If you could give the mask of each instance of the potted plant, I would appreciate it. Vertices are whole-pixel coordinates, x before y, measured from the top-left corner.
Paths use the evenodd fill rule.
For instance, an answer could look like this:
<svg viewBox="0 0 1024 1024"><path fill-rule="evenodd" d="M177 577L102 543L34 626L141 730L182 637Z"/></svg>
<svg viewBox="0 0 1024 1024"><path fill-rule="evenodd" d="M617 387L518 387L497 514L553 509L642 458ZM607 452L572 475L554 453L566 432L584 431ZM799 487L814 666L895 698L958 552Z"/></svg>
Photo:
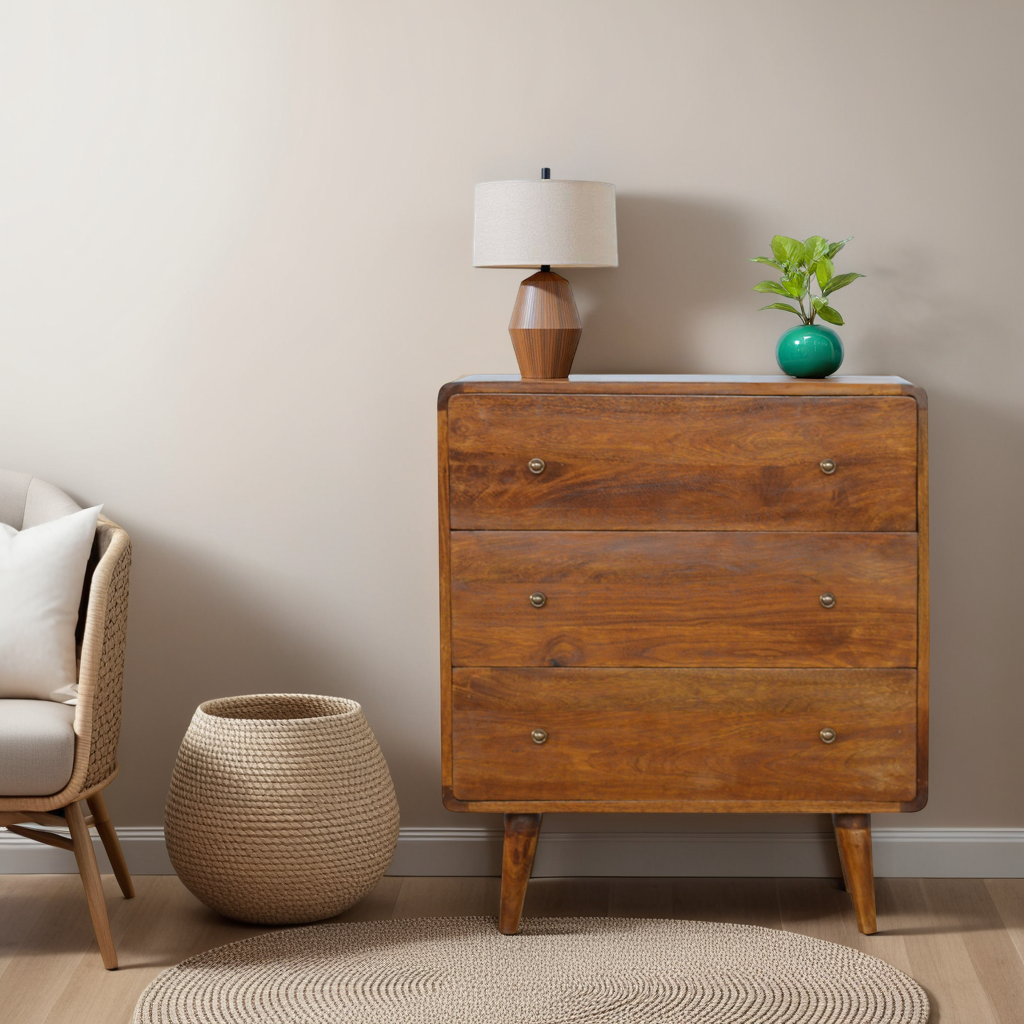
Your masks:
<svg viewBox="0 0 1024 1024"><path fill-rule="evenodd" d="M775 235L771 242L772 257L756 257L750 261L769 265L781 272L781 280L762 280L753 289L759 292L776 294L797 302L799 309L790 302L774 302L760 309L777 309L792 313L800 318L801 324L781 334L776 347L777 362L784 373L803 378L823 378L835 372L842 363L844 352L840 336L829 327L815 323L816 317L833 325L844 325L843 318L830 302L830 295L864 275L857 273L834 274L833 258L851 238L832 243L820 236L811 236L802 242L787 236ZM819 294L812 293L816 283Z"/></svg>

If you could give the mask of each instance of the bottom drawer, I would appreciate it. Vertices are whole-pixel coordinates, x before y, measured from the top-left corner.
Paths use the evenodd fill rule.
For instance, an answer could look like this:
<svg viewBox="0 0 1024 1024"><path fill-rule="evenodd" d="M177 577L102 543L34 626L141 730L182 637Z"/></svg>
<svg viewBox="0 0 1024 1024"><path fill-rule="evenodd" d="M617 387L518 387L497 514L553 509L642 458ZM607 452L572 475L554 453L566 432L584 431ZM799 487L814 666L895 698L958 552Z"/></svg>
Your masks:
<svg viewBox="0 0 1024 1024"><path fill-rule="evenodd" d="M916 671L904 670L464 668L453 671L452 716L453 794L459 800L735 800L908 801L916 794ZM822 742L822 729L835 730L834 742ZM547 734L542 744L530 737L537 728Z"/></svg>

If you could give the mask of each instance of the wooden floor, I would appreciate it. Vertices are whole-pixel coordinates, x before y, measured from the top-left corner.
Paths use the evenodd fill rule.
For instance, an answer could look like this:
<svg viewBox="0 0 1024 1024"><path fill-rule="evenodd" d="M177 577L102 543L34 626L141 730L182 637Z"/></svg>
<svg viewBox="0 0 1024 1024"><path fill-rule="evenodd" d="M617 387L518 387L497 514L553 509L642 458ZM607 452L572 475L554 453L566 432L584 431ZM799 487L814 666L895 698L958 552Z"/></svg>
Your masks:
<svg viewBox="0 0 1024 1024"><path fill-rule="evenodd" d="M530 883L525 912L529 915L604 915L717 920L781 928L852 946L885 959L923 984L933 1005L932 1024L1024 1024L1024 879L989 880L891 879L878 881L879 934L865 938L857 933L849 897L830 879L585 879L537 879ZM104 972L92 934L83 893L77 875L0 875L0 1021L23 1024L127 1024L141 990L160 971L193 954L265 930L229 922L201 906L173 876L137 876L137 899L123 901L111 875L103 878L122 969ZM499 883L497 878L385 878L373 893L340 920L432 916L496 914Z"/></svg>

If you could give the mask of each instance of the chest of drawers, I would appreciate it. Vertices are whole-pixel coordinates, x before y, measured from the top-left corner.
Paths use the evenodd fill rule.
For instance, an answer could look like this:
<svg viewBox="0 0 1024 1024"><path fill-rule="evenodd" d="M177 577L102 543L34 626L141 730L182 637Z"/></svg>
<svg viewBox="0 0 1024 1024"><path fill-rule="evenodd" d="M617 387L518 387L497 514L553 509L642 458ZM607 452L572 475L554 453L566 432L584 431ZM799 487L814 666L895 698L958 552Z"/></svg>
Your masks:
<svg viewBox="0 0 1024 1024"><path fill-rule="evenodd" d="M522 381L517 377L471 377L447 384L439 395L439 456L443 800L449 810L505 813L505 842L499 928L515 933L545 811L831 812L844 873L862 932L875 931L870 813L920 810L927 798L927 411L924 391L897 377L847 377L812 382L784 377L580 376L564 381Z"/></svg>

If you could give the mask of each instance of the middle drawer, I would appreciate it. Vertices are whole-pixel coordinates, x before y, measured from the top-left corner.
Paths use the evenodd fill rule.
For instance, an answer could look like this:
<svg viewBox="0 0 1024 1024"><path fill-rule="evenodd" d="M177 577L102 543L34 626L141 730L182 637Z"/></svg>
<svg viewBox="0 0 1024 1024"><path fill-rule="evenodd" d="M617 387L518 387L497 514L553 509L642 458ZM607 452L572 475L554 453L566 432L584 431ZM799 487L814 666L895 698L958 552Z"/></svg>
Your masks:
<svg viewBox="0 0 1024 1024"><path fill-rule="evenodd" d="M917 534L870 533L452 531L451 536L452 663L456 666L664 666L915 667L917 663Z"/></svg>

